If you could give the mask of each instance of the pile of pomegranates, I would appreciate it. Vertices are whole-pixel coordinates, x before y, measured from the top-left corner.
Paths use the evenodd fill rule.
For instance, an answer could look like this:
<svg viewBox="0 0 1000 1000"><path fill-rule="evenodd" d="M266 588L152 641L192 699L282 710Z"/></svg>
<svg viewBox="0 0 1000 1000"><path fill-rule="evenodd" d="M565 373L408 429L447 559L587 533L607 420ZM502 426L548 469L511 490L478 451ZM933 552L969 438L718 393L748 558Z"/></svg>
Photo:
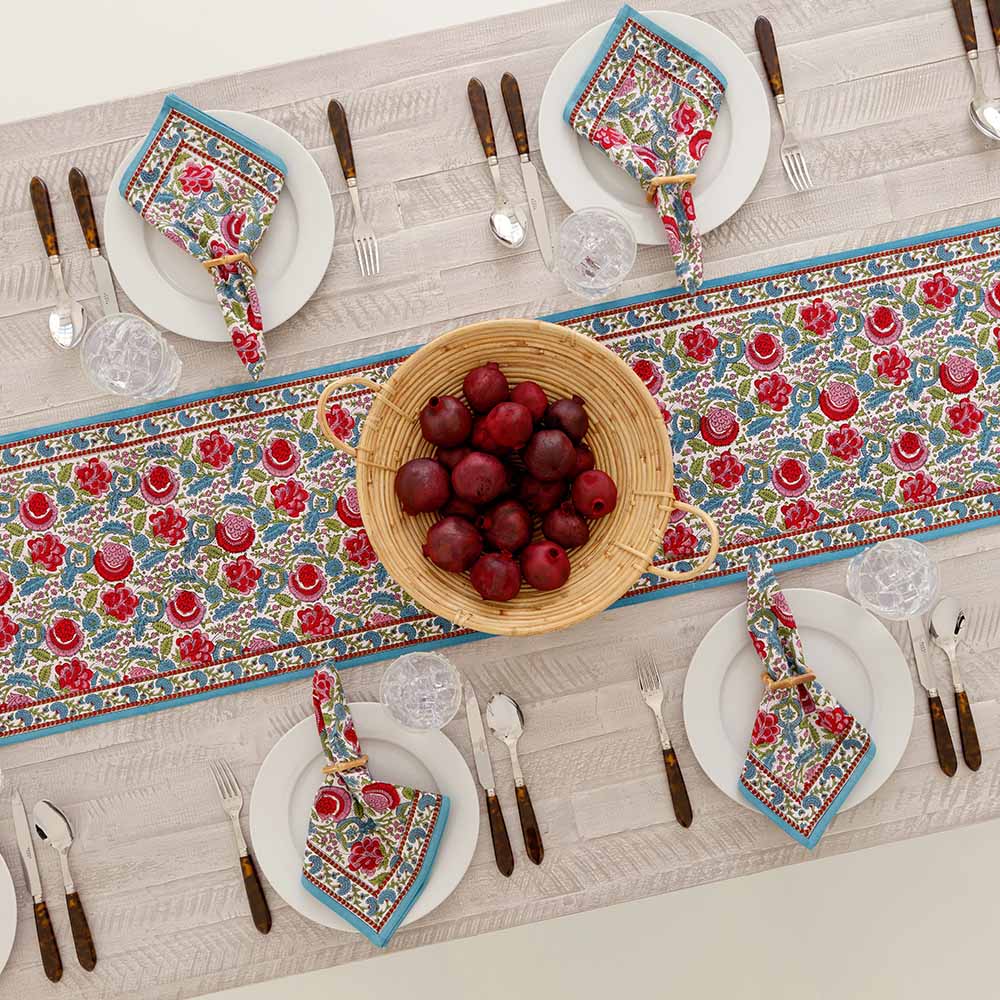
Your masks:
<svg viewBox="0 0 1000 1000"><path fill-rule="evenodd" d="M437 512L442 516L429 528L423 550L426 557L442 569L458 573L469 571L471 584L485 600L504 602L515 598L523 581L537 590L556 590L570 577L570 563L565 550L585 544L591 532L587 521L609 515L617 505L617 486L608 474L595 468L594 456L583 440L590 424L583 400L577 396L550 402L543 388L529 380L512 387L496 361L472 369L463 379L464 400L452 395L433 395L418 416L423 437L438 449L434 458L413 458L397 470L394 490L406 514ZM535 541L536 518L543 539Z"/></svg>

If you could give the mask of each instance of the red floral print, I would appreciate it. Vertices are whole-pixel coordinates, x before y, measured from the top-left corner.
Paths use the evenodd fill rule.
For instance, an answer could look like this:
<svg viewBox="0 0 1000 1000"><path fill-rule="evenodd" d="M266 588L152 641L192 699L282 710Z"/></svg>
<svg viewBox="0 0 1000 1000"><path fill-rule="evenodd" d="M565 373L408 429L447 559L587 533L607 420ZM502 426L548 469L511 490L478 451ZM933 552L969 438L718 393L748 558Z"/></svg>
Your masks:
<svg viewBox="0 0 1000 1000"><path fill-rule="evenodd" d="M920 289L927 304L935 309L944 310L949 308L957 295L958 289L941 271L920 283Z"/></svg>
<svg viewBox="0 0 1000 1000"><path fill-rule="evenodd" d="M626 144L628 140L626 136L621 132L606 125L595 130L591 137L592 141L596 142L605 150Z"/></svg>
<svg viewBox="0 0 1000 1000"><path fill-rule="evenodd" d="M772 483L780 494L787 497L797 497L806 491L810 482L810 478L807 468L803 462L798 459L789 457L782 460L772 472Z"/></svg>
<svg viewBox="0 0 1000 1000"><path fill-rule="evenodd" d="M864 442L862 435L854 428L845 423L829 431L825 437L831 454L835 457L847 462L853 462L860 456Z"/></svg>
<svg viewBox="0 0 1000 1000"><path fill-rule="evenodd" d="M789 403L793 386L784 376L776 372L772 372L755 380L754 385L757 390L758 403L769 407L778 412L782 411Z"/></svg>
<svg viewBox="0 0 1000 1000"><path fill-rule="evenodd" d="M685 524L679 523L670 526L666 531L663 538L663 550L665 554L673 559L689 559L695 556L698 548L698 537Z"/></svg>
<svg viewBox="0 0 1000 1000"><path fill-rule="evenodd" d="M712 357L718 344L718 339L702 324L698 324L690 330L683 333L680 338L688 356L697 362L706 362Z"/></svg>
<svg viewBox="0 0 1000 1000"><path fill-rule="evenodd" d="M297 480L290 478L286 481L271 486L270 490L275 509L284 511L291 517L298 517L304 512L309 495L308 491Z"/></svg>
<svg viewBox="0 0 1000 1000"><path fill-rule="evenodd" d="M5 650L12 644L19 630L19 626L5 611L0 611L0 650Z"/></svg>
<svg viewBox="0 0 1000 1000"><path fill-rule="evenodd" d="M823 299L817 298L807 305L800 307L800 317L805 329L820 337L825 337L834 329L837 319L837 311Z"/></svg>
<svg viewBox="0 0 1000 1000"><path fill-rule="evenodd" d="M819 395L819 405L821 410L831 421L847 421L857 413L859 406L859 400L855 389L846 383L834 381L828 384Z"/></svg>
<svg viewBox="0 0 1000 1000"><path fill-rule="evenodd" d="M202 461L217 470L226 467L235 449L231 441L223 434L215 428L209 435L198 440L198 446Z"/></svg>
<svg viewBox="0 0 1000 1000"><path fill-rule="evenodd" d="M104 605L108 615L122 622L129 620L134 615L139 603L138 597L125 583L118 583L112 588L103 592L100 599Z"/></svg>
<svg viewBox="0 0 1000 1000"><path fill-rule="evenodd" d="M179 543L184 539L188 520L170 505L162 510L155 511L150 515L149 522L153 529L154 537L161 538L172 545Z"/></svg>
<svg viewBox="0 0 1000 1000"><path fill-rule="evenodd" d="M348 867L353 871L361 871L367 874L375 872L382 864L384 857L384 852L379 840L374 837L362 837L351 845L348 860Z"/></svg>
<svg viewBox="0 0 1000 1000"><path fill-rule="evenodd" d="M224 281L239 273L239 264L235 262L230 263L219 264L213 269L219 280ZM209 245L209 250L213 258L223 257L230 254L230 249L225 243L219 240L211 239Z"/></svg>
<svg viewBox="0 0 1000 1000"><path fill-rule="evenodd" d="M969 393L977 385L979 378L979 373L977 368L971 360L957 355L953 355L941 364L939 375L941 386L952 393L959 395Z"/></svg>
<svg viewBox="0 0 1000 1000"><path fill-rule="evenodd" d="M633 363L632 368L651 394L656 394L663 385L663 369L648 359L640 359Z"/></svg>
<svg viewBox="0 0 1000 1000"><path fill-rule="evenodd" d="M928 446L919 435L912 431L905 431L890 447L890 457L894 465L902 471L912 471L923 466L927 461L929 454Z"/></svg>
<svg viewBox="0 0 1000 1000"><path fill-rule="evenodd" d="M50 572L54 572L61 567L66 550L65 546L58 537L50 532L40 537L32 539L28 542L28 548L33 563L40 565Z"/></svg>
<svg viewBox="0 0 1000 1000"><path fill-rule="evenodd" d="M246 315L248 325L255 331L259 333L263 331L263 324L258 294L255 286L251 286L248 290L248 297Z"/></svg>
<svg viewBox="0 0 1000 1000"><path fill-rule="evenodd" d="M213 167L207 164L200 164L193 162L189 162L179 176L179 182L182 189L185 193L192 194L202 193L210 191L213 185L214 171Z"/></svg>
<svg viewBox="0 0 1000 1000"><path fill-rule="evenodd" d="M256 333L243 331L235 327L231 334L231 341L241 361L246 365L255 363L261 360L260 343Z"/></svg>
<svg viewBox="0 0 1000 1000"><path fill-rule="evenodd" d="M771 609L781 624L788 628L794 629L797 626L786 596L783 592L777 591L772 600Z"/></svg>
<svg viewBox="0 0 1000 1000"><path fill-rule="evenodd" d="M13 585L9 577L4 573L0 571L0 607L7 603L13 593Z"/></svg>
<svg viewBox="0 0 1000 1000"><path fill-rule="evenodd" d="M395 786L384 782L372 782L363 787L360 794L365 804L376 813L383 813L396 808L401 801L400 796Z"/></svg>
<svg viewBox="0 0 1000 1000"><path fill-rule="evenodd" d="M779 339L768 331L762 331L754 336L747 345L745 352L746 360L751 367L759 371L769 371L777 367L781 362L784 356L784 349Z"/></svg>
<svg viewBox="0 0 1000 1000"><path fill-rule="evenodd" d="M756 653L761 660L766 663L768 656L767 646L763 639L752 632L748 632L749 637Z"/></svg>
<svg viewBox="0 0 1000 1000"><path fill-rule="evenodd" d="M349 527L359 527L363 524L357 491L355 487L351 486L346 489L344 494L339 497L336 504L337 515L343 524Z"/></svg>
<svg viewBox="0 0 1000 1000"><path fill-rule="evenodd" d="M253 543L256 537L256 532L252 522L246 517L233 513L227 513L216 525L215 535L217 544L226 551L232 554L237 554L247 551Z"/></svg>
<svg viewBox="0 0 1000 1000"><path fill-rule="evenodd" d="M874 345L887 345L896 341L902 332L902 320L898 313L892 309L883 305L875 308L865 319L865 334Z"/></svg>
<svg viewBox="0 0 1000 1000"><path fill-rule="evenodd" d="M723 489L732 489L740 482L746 467L729 450L709 461L708 465L714 482Z"/></svg>
<svg viewBox="0 0 1000 1000"><path fill-rule="evenodd" d="M690 154L694 160L700 161L708 145L712 135L711 131L704 129L695 133L689 141L688 148Z"/></svg>
<svg viewBox="0 0 1000 1000"><path fill-rule="evenodd" d="M318 670L314 673L313 682L313 702L321 704L329 698L332 688L332 679L330 674L324 670Z"/></svg>
<svg viewBox="0 0 1000 1000"><path fill-rule="evenodd" d="M262 458L262 464L265 470L271 475L284 478L293 474L299 467L301 460L301 456L295 445L287 439L279 438L270 442L264 451Z"/></svg>
<svg viewBox="0 0 1000 1000"><path fill-rule="evenodd" d="M719 407L710 407L700 421L700 431L702 436L708 443L718 447L725 447L732 443L739 434L739 424L734 416L730 412Z"/></svg>
<svg viewBox="0 0 1000 1000"><path fill-rule="evenodd" d="M347 409L340 404L335 403L327 409L327 421L331 432L334 436L343 441L349 440L353 432L355 424L355 419Z"/></svg>
<svg viewBox="0 0 1000 1000"><path fill-rule="evenodd" d="M94 569L103 579L110 583L116 583L127 578L134 568L134 559L129 549L125 546L116 542L105 542L94 556Z"/></svg>
<svg viewBox="0 0 1000 1000"><path fill-rule="evenodd" d="M690 190L685 189L681 196L681 201L684 211L686 219L690 221L696 219L696 211L693 196Z"/></svg>
<svg viewBox="0 0 1000 1000"><path fill-rule="evenodd" d="M304 635L311 638L323 638L333 636L335 632L335 616L329 609L322 605L314 604L297 612L300 627Z"/></svg>
<svg viewBox="0 0 1000 1000"><path fill-rule="evenodd" d="M195 592L185 589L177 592L168 603L166 609L166 616L169 622L176 628L189 629L196 627L203 620L206 609L205 603Z"/></svg>
<svg viewBox="0 0 1000 1000"><path fill-rule="evenodd" d="M153 465L140 480L140 493L143 499L149 503L159 505L167 503L173 499L179 491L180 481L178 476L165 465Z"/></svg>
<svg viewBox="0 0 1000 1000"><path fill-rule="evenodd" d="M976 434L985 414L968 398L964 398L958 403L947 408L946 412L952 429L959 433L969 436Z"/></svg>
<svg viewBox="0 0 1000 1000"><path fill-rule="evenodd" d="M230 248L234 251L238 251L240 247L240 237L246 222L246 211L239 212L229 212L222 218L219 224L219 231Z"/></svg>
<svg viewBox="0 0 1000 1000"><path fill-rule="evenodd" d="M816 715L817 721L822 728L835 735L841 735L850 731L855 719L838 705L833 708L819 711Z"/></svg>
<svg viewBox="0 0 1000 1000"><path fill-rule="evenodd" d="M785 527L789 531L804 531L813 529L817 526L819 519L819 512L813 504L803 499L799 499L781 506L781 511Z"/></svg>
<svg viewBox="0 0 1000 1000"><path fill-rule="evenodd" d="M75 658L58 663L56 669L56 678L61 689L76 694L83 694L90 690L94 674L92 670L80 659Z"/></svg>
<svg viewBox="0 0 1000 1000"><path fill-rule="evenodd" d="M935 499L937 491L937 487L933 480L922 470L911 477L901 480L900 485L905 502L918 505L926 504Z"/></svg>
<svg viewBox="0 0 1000 1000"><path fill-rule="evenodd" d="M46 631L46 643L50 650L58 655L71 656L80 650L84 641L84 635L78 624L68 617L60 617L55 619Z"/></svg>
<svg viewBox="0 0 1000 1000"><path fill-rule="evenodd" d="M693 128L699 117L699 113L693 105L685 103L680 105L674 112L671 119L671 123L673 128L677 133L685 135L691 135Z"/></svg>
<svg viewBox="0 0 1000 1000"><path fill-rule="evenodd" d="M775 714L770 712L758 711L753 727L751 737L752 744L756 746L768 745L772 744L777 740L780 730L778 718Z"/></svg>
<svg viewBox="0 0 1000 1000"><path fill-rule="evenodd" d="M112 479L112 472L108 465L99 458L93 457L75 468L75 476L82 490L94 496L101 496L109 489Z"/></svg>
<svg viewBox="0 0 1000 1000"><path fill-rule="evenodd" d="M189 634L181 636L176 641L178 653L182 660L196 665L207 665L212 663L215 644L199 631L195 630Z"/></svg>
<svg viewBox="0 0 1000 1000"><path fill-rule="evenodd" d="M909 378L911 360L897 345L892 345L888 350L875 354L873 359L880 377L898 386Z"/></svg>
<svg viewBox="0 0 1000 1000"><path fill-rule="evenodd" d="M338 822L351 814L353 806L353 799L348 790L339 785L330 785L319 789L314 799L314 807L319 818L326 822Z"/></svg>
<svg viewBox="0 0 1000 1000"><path fill-rule="evenodd" d="M356 750L360 750L360 744L353 721L352 719L343 727L343 735L345 740L352 749Z"/></svg>
<svg viewBox="0 0 1000 1000"><path fill-rule="evenodd" d="M241 555L235 561L225 565L224 570L229 586L241 593L246 594L253 590L261 576L261 572L251 560L245 556Z"/></svg>
<svg viewBox="0 0 1000 1000"><path fill-rule="evenodd" d="M661 160L657 156L649 147L632 144L632 151L638 159L648 167L654 173L658 172Z"/></svg>
<svg viewBox="0 0 1000 1000"><path fill-rule="evenodd" d="M309 563L300 563L288 576L288 588L291 594L300 601L309 602L318 600L326 590L327 584L326 578L319 568Z"/></svg>
<svg viewBox="0 0 1000 1000"><path fill-rule="evenodd" d="M46 494L39 491L32 491L20 505L19 510L19 517L22 524L30 530L43 531L52 525L56 519L58 511L54 501Z"/></svg>
<svg viewBox="0 0 1000 1000"><path fill-rule="evenodd" d="M367 531L363 528L347 533L344 539L344 544L349 560L363 568L367 568L373 565L379 560L370 542Z"/></svg>

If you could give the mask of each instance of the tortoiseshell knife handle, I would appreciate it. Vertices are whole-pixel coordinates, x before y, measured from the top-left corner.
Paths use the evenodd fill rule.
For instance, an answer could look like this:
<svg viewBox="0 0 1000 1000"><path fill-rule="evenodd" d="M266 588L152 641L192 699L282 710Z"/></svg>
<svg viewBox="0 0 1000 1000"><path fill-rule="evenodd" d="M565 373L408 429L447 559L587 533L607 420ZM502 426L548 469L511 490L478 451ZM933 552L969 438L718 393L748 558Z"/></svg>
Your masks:
<svg viewBox="0 0 1000 1000"><path fill-rule="evenodd" d="M758 47L772 92L775 98L784 94L784 88L779 60L773 30L770 22L765 16L761 16L756 19L755 26L755 34Z"/></svg>
<svg viewBox="0 0 1000 1000"><path fill-rule="evenodd" d="M356 178L356 174L352 143L345 110L339 101L331 100L328 105L328 118L331 131L335 144L345 180L349 181Z"/></svg>
<svg viewBox="0 0 1000 1000"><path fill-rule="evenodd" d="M939 695L935 694L928 698L929 707L937 755L941 769L949 778L957 772L957 759L943 706Z"/></svg>
<svg viewBox="0 0 1000 1000"><path fill-rule="evenodd" d="M505 72L501 80L501 91L517 151L519 155L529 155L529 146L526 130L526 125L521 97L517 80L511 73Z"/></svg>
<svg viewBox="0 0 1000 1000"><path fill-rule="evenodd" d="M86 244L89 249L100 249L100 244L89 186L85 175L78 168L74 167L69 172L69 186L78 218L85 238Z"/></svg>
<svg viewBox="0 0 1000 1000"><path fill-rule="evenodd" d="M969 769L974 771L980 768L982 761L982 755L978 735L967 692L963 691L956 692L956 704L958 715L959 727L964 759Z"/></svg>
<svg viewBox="0 0 1000 1000"><path fill-rule="evenodd" d="M485 794L495 858L498 870L507 878L512 874L514 867L514 860L508 833L502 811L496 795L487 790Z"/></svg>
<svg viewBox="0 0 1000 1000"><path fill-rule="evenodd" d="M262 934L266 934L270 931L272 924L271 914L263 892L263 888L252 857L248 854L241 856L240 861L246 894L255 926Z"/></svg>
<svg viewBox="0 0 1000 1000"><path fill-rule="evenodd" d="M85 912L82 906L78 893L74 892L66 894L66 903L69 916L76 953L80 965L87 971L91 971L96 967L97 958L94 943Z"/></svg>
<svg viewBox="0 0 1000 1000"><path fill-rule="evenodd" d="M544 856L544 847L528 790L525 785L516 785L515 790L525 850L530 860L537 865L541 864Z"/></svg>
<svg viewBox="0 0 1000 1000"><path fill-rule="evenodd" d="M977 49L977 38L971 6L971 0L952 0L952 5L964 47L967 53Z"/></svg>
<svg viewBox="0 0 1000 1000"><path fill-rule="evenodd" d="M485 155L489 159L496 156L496 146L491 117L484 85L476 78L471 78L468 84L468 97Z"/></svg>
<svg viewBox="0 0 1000 1000"><path fill-rule="evenodd" d="M987 9L989 14L995 45L1000 46L1000 0L987 0Z"/></svg>
<svg viewBox="0 0 1000 1000"><path fill-rule="evenodd" d="M62 976L63 968L58 948L46 904L43 900L34 904L34 917L38 942L44 970L48 979L53 982L58 982Z"/></svg>
<svg viewBox="0 0 1000 1000"><path fill-rule="evenodd" d="M675 752L672 747L663 750L663 758L668 780L668 785L676 818L679 825L686 828L691 826L693 819L693 813L686 786Z"/></svg>
<svg viewBox="0 0 1000 1000"><path fill-rule="evenodd" d="M40 177L34 176L30 182L30 193L32 205L40 234L48 257L58 256L59 251L58 243L49 194L45 183Z"/></svg>

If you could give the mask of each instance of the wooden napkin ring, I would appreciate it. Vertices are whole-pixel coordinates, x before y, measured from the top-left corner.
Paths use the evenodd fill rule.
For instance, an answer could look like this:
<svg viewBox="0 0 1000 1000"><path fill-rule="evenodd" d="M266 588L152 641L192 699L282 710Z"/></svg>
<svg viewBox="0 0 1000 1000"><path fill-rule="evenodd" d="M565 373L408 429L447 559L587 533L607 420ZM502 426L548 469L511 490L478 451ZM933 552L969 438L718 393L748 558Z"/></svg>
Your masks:
<svg viewBox="0 0 1000 1000"><path fill-rule="evenodd" d="M245 263L250 269L253 274L256 276L257 270L250 257L245 251L221 256L202 262L202 264L208 271L218 266L226 265L238 262Z"/></svg>
<svg viewBox="0 0 1000 1000"><path fill-rule="evenodd" d="M816 679L816 675L810 671L802 674L789 676L778 680L773 680L766 671L761 674L761 680L770 691L780 690L808 683Z"/></svg>
<svg viewBox="0 0 1000 1000"><path fill-rule="evenodd" d="M368 755L363 755L356 758L341 762L324 766L323 771L324 775L336 774L359 767L367 765L368 761Z"/></svg>
<svg viewBox="0 0 1000 1000"><path fill-rule="evenodd" d="M695 174L690 173L684 174L660 176L654 177L649 183L646 192L647 201L651 203L655 200L656 194L656 190L661 186L673 184L690 184L694 182L696 178Z"/></svg>

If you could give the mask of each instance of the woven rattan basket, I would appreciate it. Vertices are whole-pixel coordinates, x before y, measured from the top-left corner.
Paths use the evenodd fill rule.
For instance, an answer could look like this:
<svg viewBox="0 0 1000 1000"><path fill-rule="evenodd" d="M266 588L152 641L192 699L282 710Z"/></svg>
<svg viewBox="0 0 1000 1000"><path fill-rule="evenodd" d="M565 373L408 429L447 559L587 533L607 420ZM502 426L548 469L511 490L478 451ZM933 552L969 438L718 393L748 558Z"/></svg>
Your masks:
<svg viewBox="0 0 1000 1000"><path fill-rule="evenodd" d="M697 576L715 562L719 533L709 514L673 498L673 472L670 443L659 408L641 381L621 359L594 341L559 326L535 320L509 319L473 324L442 335L410 356L383 385L355 375L338 378L325 387L318 404L319 425L330 443L355 458L360 509L370 540L389 573L418 603L460 626L501 635L531 635L568 627L610 606L646 571L674 581ZM513 385L529 378L539 383L552 399L577 393L585 399L591 426L586 438L595 455L597 467L606 470L618 484L619 502L613 513L592 523L589 543L570 552L571 578L558 590L540 593L524 584L516 599L506 603L484 602L465 576L442 571L422 555L422 544L435 516L404 514L394 493L395 471L408 459L431 455L434 450L421 436L417 415L433 394L462 394L462 380L469 370L490 360L497 361ZM708 526L711 541L708 552L697 566L686 572L669 571L652 565L674 508L695 514ZM373 401L363 423L357 450L334 436L326 421L328 402L336 393L361 385L373 390Z"/></svg>

